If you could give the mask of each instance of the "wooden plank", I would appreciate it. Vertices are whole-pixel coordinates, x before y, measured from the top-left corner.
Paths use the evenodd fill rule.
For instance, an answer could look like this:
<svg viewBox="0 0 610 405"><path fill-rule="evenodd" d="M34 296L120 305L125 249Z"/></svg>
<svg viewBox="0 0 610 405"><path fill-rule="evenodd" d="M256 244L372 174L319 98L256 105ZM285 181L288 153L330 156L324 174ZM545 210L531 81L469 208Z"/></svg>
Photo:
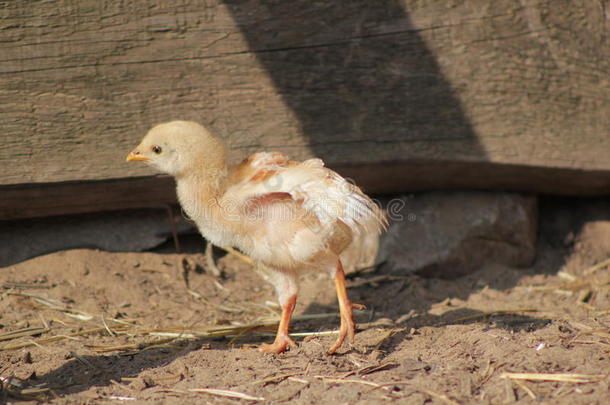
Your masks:
<svg viewBox="0 0 610 405"><path fill-rule="evenodd" d="M334 167L360 167L359 172L375 169L379 190L396 192L453 185L476 188L504 188L566 194L608 193L610 134L610 46L605 37L606 14L598 2L465 0L461 2L382 1L326 2L295 1L270 4L256 0L227 4L213 0L171 2L138 0L130 2L52 0L9 2L0 10L0 121L2 125L0 185L24 185L26 191L45 184L137 178L154 174L142 165L126 165L123 158L153 123L173 119L192 119L206 124L225 137L235 160L259 149L280 149L299 159L317 155ZM447 167L460 167L454 172L463 179L447 180ZM116 205L122 204L119 190Z"/></svg>
<svg viewBox="0 0 610 405"><path fill-rule="evenodd" d="M607 193L610 188L610 171L592 173L569 169L518 167L486 163L435 162L414 162L383 165L335 167L341 174L352 180L367 192L374 194L454 189L487 190L519 190L535 193L556 193L557 189L555 179L562 178L562 191L568 195L595 195ZM173 180L164 176L95 181L6 186L0 188L0 220L4 220L147 207L161 207L177 204ZM518 178L525 178L534 180L527 186ZM488 178L493 176L494 180L491 188Z"/></svg>
<svg viewBox="0 0 610 405"><path fill-rule="evenodd" d="M0 220L60 215L150 207L154 208L177 204L174 188L174 182L171 178L164 176L148 177L78 182L54 183L6 186L0 187Z"/></svg>

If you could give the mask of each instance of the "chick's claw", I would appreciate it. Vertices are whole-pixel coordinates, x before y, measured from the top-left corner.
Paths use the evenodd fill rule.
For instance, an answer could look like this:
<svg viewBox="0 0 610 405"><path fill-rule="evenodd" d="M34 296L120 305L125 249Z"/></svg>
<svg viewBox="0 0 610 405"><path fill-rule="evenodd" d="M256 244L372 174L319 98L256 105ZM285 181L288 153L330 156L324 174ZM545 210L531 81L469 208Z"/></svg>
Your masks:
<svg viewBox="0 0 610 405"><path fill-rule="evenodd" d="M289 336L283 335L285 336L277 336L275 340L272 344L263 344L259 349L260 352L271 354L279 354L285 352L288 347L296 348L296 344Z"/></svg>
<svg viewBox="0 0 610 405"><path fill-rule="evenodd" d="M339 337L338 339L332 347L328 349L326 353L330 355L335 353L343 344L345 340L346 337L350 334L347 328L342 325L339 332ZM354 334L353 329L350 338L350 342L353 343L354 338Z"/></svg>

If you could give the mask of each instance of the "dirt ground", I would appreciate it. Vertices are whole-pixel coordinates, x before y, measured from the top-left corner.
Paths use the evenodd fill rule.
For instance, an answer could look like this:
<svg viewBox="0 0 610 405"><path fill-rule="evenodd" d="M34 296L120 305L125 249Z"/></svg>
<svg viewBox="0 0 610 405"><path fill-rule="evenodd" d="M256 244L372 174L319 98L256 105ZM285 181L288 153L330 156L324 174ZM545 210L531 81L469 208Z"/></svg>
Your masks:
<svg viewBox="0 0 610 405"><path fill-rule="evenodd" d="M382 269L350 274L349 291L352 300L368 307L357 314L359 327L354 348L345 347L332 357L324 353L336 337L325 332L335 330L339 322L333 285L326 275L314 274L304 277L292 331L299 346L281 355L268 355L257 352L257 346L272 339L270 320L277 314L272 288L244 263L230 255L218 260L225 277L217 278L205 271L203 253L174 254L169 245L148 253L112 253L90 250L63 251L36 258L0 270L0 373L3 389L1 402L33 402L40 400L59 404L112 402L188 404L275 403L320 404L365 404L397 401L410 404L527 403L602 404L610 399L610 269L606 266L591 267L609 258L602 245L610 240L609 230L598 222L582 223L569 232L555 217L546 220L541 234L537 261L531 269L513 269L490 265L457 280L427 279L412 275L387 274ZM506 373L539 373L545 379L568 377L579 381L537 381ZM193 240L191 251L198 251L201 241ZM185 267L184 257L192 261Z"/></svg>

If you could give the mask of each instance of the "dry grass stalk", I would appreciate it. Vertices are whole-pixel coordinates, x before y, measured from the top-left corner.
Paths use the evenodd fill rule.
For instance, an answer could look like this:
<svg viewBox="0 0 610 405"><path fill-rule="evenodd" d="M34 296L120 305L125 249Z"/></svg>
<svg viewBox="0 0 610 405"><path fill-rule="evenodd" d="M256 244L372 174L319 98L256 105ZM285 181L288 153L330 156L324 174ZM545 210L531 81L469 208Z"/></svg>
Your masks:
<svg viewBox="0 0 610 405"><path fill-rule="evenodd" d="M579 301L577 301L576 304L581 307L589 311L596 311L597 309L597 308L585 302Z"/></svg>
<svg viewBox="0 0 610 405"><path fill-rule="evenodd" d="M547 381L582 383L591 383L600 381L606 377L606 375L591 375L567 373L521 373L505 372L500 375L500 378L515 380Z"/></svg>
<svg viewBox="0 0 610 405"><path fill-rule="evenodd" d="M262 397L256 397L243 393L235 391L225 390L221 389L203 388L192 388L187 391L199 393L204 393L212 395L227 397L253 401L262 401L266 399Z"/></svg>
<svg viewBox="0 0 610 405"><path fill-rule="evenodd" d="M295 377L288 377L289 382L290 381L297 382L303 384L308 385L311 383L307 380Z"/></svg>
<svg viewBox="0 0 610 405"><path fill-rule="evenodd" d="M204 388L193 388L187 390L169 389L165 389L156 391L156 393L176 393L181 394L198 393L202 393L217 396L239 399L251 401L261 401L266 400L262 397L256 397L240 392L220 389Z"/></svg>
<svg viewBox="0 0 610 405"><path fill-rule="evenodd" d="M565 319L566 323L567 321L571 327L580 331L589 331L594 330L594 328L590 326L573 320L567 319Z"/></svg>
<svg viewBox="0 0 610 405"><path fill-rule="evenodd" d="M538 398L537 397L533 391L523 382L520 380L513 379L512 381L520 388L533 399L535 400Z"/></svg>
<svg viewBox="0 0 610 405"><path fill-rule="evenodd" d="M376 372L386 370L397 366L400 364L396 363L388 362L375 365L366 366L361 368L359 363L352 361L358 367L360 367L359 369L351 371L341 376L341 380L351 376L355 374L360 376L365 375L371 374Z"/></svg>
<svg viewBox="0 0 610 405"><path fill-rule="evenodd" d="M356 371L357 376L358 375L366 375L385 370L393 368L398 366L400 364L391 362L386 362L388 363L383 363L381 364L364 367Z"/></svg>
<svg viewBox="0 0 610 405"><path fill-rule="evenodd" d="M570 282L573 282L577 280L578 278L574 275L564 270L562 270L557 273L557 276L561 278Z"/></svg>
<svg viewBox="0 0 610 405"><path fill-rule="evenodd" d="M101 399L105 399L113 401L125 401L136 400L136 398L127 396L111 395L109 396L103 396L99 398Z"/></svg>
<svg viewBox="0 0 610 405"><path fill-rule="evenodd" d="M516 289L521 290L536 291L549 291L558 289L558 287L557 286L545 285L526 285L524 286L517 286L513 288Z"/></svg>
<svg viewBox="0 0 610 405"><path fill-rule="evenodd" d="M40 402L44 402L47 398L47 397L52 391L48 388L26 388L19 391L9 391L9 395L18 399L25 400L34 400Z"/></svg>
<svg viewBox="0 0 610 405"><path fill-rule="evenodd" d="M0 335L0 341L10 340L26 336L30 336L42 334L50 331L49 327L37 327L33 328L27 328L14 331L6 332Z"/></svg>
<svg viewBox="0 0 610 405"><path fill-rule="evenodd" d="M53 287L52 285L47 284L31 283L11 282L7 282L2 285L2 288L11 290L15 289L19 290L34 289L49 289Z"/></svg>
<svg viewBox="0 0 610 405"><path fill-rule="evenodd" d="M459 318L453 321L458 322L468 321L476 319L483 318L490 316L502 315L507 314L518 314L524 312L538 312L539 310L535 308L518 308L514 309L501 310L482 312L483 313L468 316Z"/></svg>
<svg viewBox="0 0 610 405"><path fill-rule="evenodd" d="M587 288L588 289L583 289L579 294L578 298L577 299L579 302L584 303L588 302L591 298L593 293L592 290Z"/></svg>
<svg viewBox="0 0 610 405"><path fill-rule="evenodd" d="M583 331L578 334L581 335L593 335L604 338L609 339L610 339L610 330L606 328L602 328L600 329L595 329Z"/></svg>
<svg viewBox="0 0 610 405"><path fill-rule="evenodd" d="M108 326L106 322L104 317L102 315L101 320L103 325L106 330L110 336L115 337L117 336Z"/></svg>
<svg viewBox="0 0 610 405"><path fill-rule="evenodd" d="M120 345L107 346L103 345L84 345L97 353L103 353L115 351L141 351L155 348L164 347L172 347L166 344L176 340L179 336L178 337L165 339L161 339L153 342L147 343L130 344Z"/></svg>
<svg viewBox="0 0 610 405"><path fill-rule="evenodd" d="M50 327L46 320L41 313L39 313L37 314L42 324L45 329L50 329Z"/></svg>
<svg viewBox="0 0 610 405"><path fill-rule="evenodd" d="M11 344L7 344L0 346L0 351L5 351L16 350L21 349L26 347L44 345L58 341L83 336L99 333L105 331L105 328L101 327L97 327L65 335L58 335L45 338L35 341L19 342ZM115 333L119 329L123 329L127 327L121 326L114 329Z"/></svg>
<svg viewBox="0 0 610 405"><path fill-rule="evenodd" d="M314 378L320 379L324 381L332 383L347 384L353 383L354 384L359 384L366 385L387 390L390 390L390 387L380 384L364 380L352 379L343 379L318 375Z"/></svg>
<svg viewBox="0 0 610 405"><path fill-rule="evenodd" d="M604 316L610 314L610 309L604 309L606 310L601 310L597 312L597 315L600 316Z"/></svg>
<svg viewBox="0 0 610 405"><path fill-rule="evenodd" d="M604 346L607 348L605 349L610 349L610 343L603 342L597 341L576 340L575 340L574 340L569 343L574 344L595 344L599 345Z"/></svg>
<svg viewBox="0 0 610 405"><path fill-rule="evenodd" d="M275 382L280 382L291 377L304 374L304 372L298 372L296 373L291 373L272 376L264 378L260 380L254 381L248 384L250 385L265 384Z"/></svg>
<svg viewBox="0 0 610 405"><path fill-rule="evenodd" d="M607 259L583 271L583 275L589 275L594 273L595 272L608 266L610 266L610 258Z"/></svg>

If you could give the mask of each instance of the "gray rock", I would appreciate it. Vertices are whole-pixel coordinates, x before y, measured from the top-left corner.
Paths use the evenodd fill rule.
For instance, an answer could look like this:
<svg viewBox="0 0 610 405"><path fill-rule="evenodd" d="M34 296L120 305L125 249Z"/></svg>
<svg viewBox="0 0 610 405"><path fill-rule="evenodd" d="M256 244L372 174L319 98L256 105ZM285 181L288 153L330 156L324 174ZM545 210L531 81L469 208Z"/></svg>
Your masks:
<svg viewBox="0 0 610 405"><path fill-rule="evenodd" d="M392 224L381 240L379 260L384 260L393 272L415 272L427 276L450 278L460 276L476 270L485 263L495 263L518 267L531 265L535 257L537 225L537 197L511 193L471 192L430 192L391 200L386 204Z"/></svg>
<svg viewBox="0 0 610 405"><path fill-rule="evenodd" d="M140 251L153 248L161 244L171 237L171 226L167 210L160 209L133 210L41 218L11 221L0 221L0 266L8 266L33 257L61 250L80 248L95 248L107 251ZM179 216L174 216L177 232L183 232L193 226Z"/></svg>

